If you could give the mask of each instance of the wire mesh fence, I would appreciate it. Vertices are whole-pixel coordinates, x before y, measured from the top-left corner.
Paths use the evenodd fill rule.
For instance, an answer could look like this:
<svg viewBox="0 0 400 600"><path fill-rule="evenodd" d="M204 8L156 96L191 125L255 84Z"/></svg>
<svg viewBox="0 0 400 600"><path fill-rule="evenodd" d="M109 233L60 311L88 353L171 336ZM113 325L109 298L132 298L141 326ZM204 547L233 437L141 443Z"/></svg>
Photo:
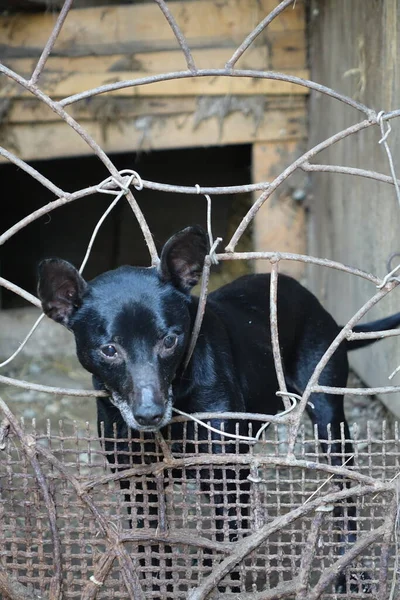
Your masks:
<svg viewBox="0 0 400 600"><path fill-rule="evenodd" d="M21 425L2 399L0 405L5 417L1 427L0 512L3 534L0 566L0 590L5 598L190 598L298 598L340 597L340 590L334 587L338 575L345 573L343 597L395 598L398 594L398 500L399 444L397 427L388 437L384 428L378 440L369 433L354 441L354 464L348 465L344 439L341 457L328 441L323 460L316 436L307 438L301 429L301 417L314 391L342 394L344 389L319 385L320 374L342 341L368 336L351 331L355 324L374 306L397 286L399 265L382 278L328 259L277 252L235 253L236 245L262 204L297 170L346 173L392 184L400 201L399 187L388 143L390 120L400 116L400 111L379 112L320 84L280 72L236 69L236 62L268 24L293 5L293 0L284 0L252 31L223 68L198 69L180 28L163 0L157 1L187 61L187 70L109 84L56 101L41 91L39 81L73 1L67 0L35 69L28 80L0 63L0 73L45 103L83 139L109 171L111 177L89 188L67 193L3 147L0 154L36 179L56 196L55 200L26 216L0 236L0 245L37 219L65 204L99 192L115 196L96 227L79 271L83 271L99 227L116 204L125 197L141 227L153 267L159 263L152 235L131 187L139 193L142 186L167 192L210 194L262 191L222 252L216 253L220 240L213 241L209 226L210 251L205 261L199 307L192 339L192 349L199 333L207 297L208 276L213 261L252 259L269 261L272 265L270 322L275 366L287 414L262 418L276 425L257 445L245 440L218 440L218 452L213 452L214 439L198 435L197 424L185 425L172 444L168 432L153 439L103 440L90 429L41 432ZM206 76L265 78L296 84L327 95L359 111L364 118L308 150L283 170L273 181L232 188L185 187L146 181L129 168L119 172L99 145L66 110L70 104L121 89L165 81ZM294 411L288 396L280 353L276 301L280 261L300 261L347 272L370 282L375 292L342 329L316 367ZM323 149L374 125L381 128L381 143L387 154L391 176L354 168L310 163ZM102 393L86 390L65 390L0 376L1 383L53 394L93 397ZM0 284L40 308L38 298L1 277ZM346 389L353 394L391 393L400 387ZM349 541L354 531L354 504L357 508L358 539ZM279 423L287 429L286 439L281 441L275 427ZM114 456L114 473L107 465L106 457ZM375 332L374 337L399 334Z"/></svg>
<svg viewBox="0 0 400 600"><path fill-rule="evenodd" d="M115 598L132 598L121 573L123 560L129 562L132 578L136 577L144 598L204 598L192 590L208 590L211 598L272 598L293 597L302 593L310 580L306 598L334 598L340 596L334 586L338 568L345 568L347 583L345 598L386 597L398 569L398 539L391 536L398 509L397 490L393 480L399 472L400 440L397 425L389 436L384 424L379 438L367 433L354 439L355 456L353 467L345 469L345 483L352 484L351 489L343 488L342 470L332 465L331 444L323 457L317 435L311 436L301 428L296 459L287 459L287 443L276 426L255 445L239 448L239 441L217 441L198 437L197 427L188 435L187 421L182 427L182 440L170 439L170 430L156 439L132 436L126 440L101 438L88 424L85 430L60 422L58 430L37 431L33 424L23 426L19 433L35 449L38 465L33 467L17 434L6 438L2 463L0 500L3 529L3 563L9 575L27 587L31 586L45 597L53 578L57 554L48 521L48 511L37 476L39 468L54 503L57 519L59 553L63 558L61 572L63 597L70 598ZM350 508L356 505L360 540L352 546L342 534L351 531ZM110 474L105 447L107 441L113 445L112 454L116 457L115 472ZM334 513L343 498L348 498L343 517ZM217 460L213 452L214 444L222 445Z"/></svg>

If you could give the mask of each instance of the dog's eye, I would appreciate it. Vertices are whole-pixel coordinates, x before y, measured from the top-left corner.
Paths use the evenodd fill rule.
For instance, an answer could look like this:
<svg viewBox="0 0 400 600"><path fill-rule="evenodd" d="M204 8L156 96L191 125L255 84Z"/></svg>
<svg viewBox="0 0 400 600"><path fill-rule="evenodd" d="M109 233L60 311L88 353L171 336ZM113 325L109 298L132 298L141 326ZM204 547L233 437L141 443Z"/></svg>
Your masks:
<svg viewBox="0 0 400 600"><path fill-rule="evenodd" d="M117 355L117 349L112 345L106 345L102 347L101 346L101 350L102 354L108 358L115 358Z"/></svg>
<svg viewBox="0 0 400 600"><path fill-rule="evenodd" d="M173 348L176 344L178 339L178 336L173 334L168 334L170 335L165 336L163 340L163 344L165 349L169 350Z"/></svg>

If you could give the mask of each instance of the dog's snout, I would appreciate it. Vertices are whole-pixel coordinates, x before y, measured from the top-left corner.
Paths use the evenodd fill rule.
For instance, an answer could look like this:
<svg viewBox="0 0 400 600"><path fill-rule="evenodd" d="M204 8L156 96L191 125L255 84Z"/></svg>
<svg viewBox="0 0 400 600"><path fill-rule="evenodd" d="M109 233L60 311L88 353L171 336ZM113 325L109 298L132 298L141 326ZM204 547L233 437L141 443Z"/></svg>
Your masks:
<svg viewBox="0 0 400 600"><path fill-rule="evenodd" d="M136 413L135 418L139 425L143 427L148 426L156 427L161 421L164 414L159 411L155 413L143 411L139 413Z"/></svg>
<svg viewBox="0 0 400 600"><path fill-rule="evenodd" d="M141 389L137 396L136 410L134 412L135 419L140 426L145 427L157 427L163 419L164 413L163 405L159 400L157 393L153 388L149 386Z"/></svg>

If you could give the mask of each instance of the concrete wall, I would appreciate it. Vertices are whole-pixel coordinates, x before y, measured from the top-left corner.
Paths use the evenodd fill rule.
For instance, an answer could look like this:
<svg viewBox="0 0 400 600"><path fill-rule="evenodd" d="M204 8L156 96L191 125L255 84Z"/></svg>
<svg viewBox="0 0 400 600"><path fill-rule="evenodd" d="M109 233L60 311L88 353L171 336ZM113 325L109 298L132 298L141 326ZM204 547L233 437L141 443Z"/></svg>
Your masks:
<svg viewBox="0 0 400 600"><path fill-rule="evenodd" d="M313 0L310 4L310 58L312 79L335 89L377 110L389 111L400 107L399 45L400 41L399 20L400 0ZM309 254L334 259L379 275L385 275L387 257L392 253L400 250L400 211L393 186L347 175L317 174L312 176L312 195L309 214ZM368 282L327 269L313 268L310 273L310 285L339 322L346 322L374 293L374 286ZM314 162L359 167L389 174L388 160L383 147L378 144L381 135L378 127L374 127L347 139L317 156ZM362 114L340 103L312 93L309 116L310 135L309 148L329 136L365 118ZM370 348L352 354L352 364L368 385L389 385L387 376L400 362L400 339L384 340ZM400 288L396 290L367 316L369 320L400 310ZM393 120L391 133L388 139L399 178L400 121ZM400 395L387 395L383 400L400 417ZM400 373L392 382L400 386Z"/></svg>

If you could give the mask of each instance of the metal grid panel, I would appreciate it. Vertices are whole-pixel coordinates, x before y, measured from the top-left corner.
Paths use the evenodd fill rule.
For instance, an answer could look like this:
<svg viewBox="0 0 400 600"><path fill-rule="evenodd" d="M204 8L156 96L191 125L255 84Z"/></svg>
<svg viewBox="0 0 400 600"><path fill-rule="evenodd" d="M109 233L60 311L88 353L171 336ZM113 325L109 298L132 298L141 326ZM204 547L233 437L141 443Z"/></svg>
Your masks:
<svg viewBox="0 0 400 600"><path fill-rule="evenodd" d="M287 444L275 425L258 445L241 446L247 453L233 453L235 443L194 438L190 451L185 450L185 439L179 448L168 440L149 441L129 439L125 451L115 442L120 465L130 468L130 490L120 489L121 474L111 475L102 442L89 427L84 431L60 423L59 431L38 432L28 426L23 433L30 434L38 448L49 449L57 461L52 464L39 452L41 470L55 503L62 558L63 599L82 598L100 564L114 553L113 540L104 534L101 524L103 516L128 553L146 598L188 598L189 591L212 576L211 572L241 545L241 558L213 588L210 598L231 598L230 593L257 594L268 599L275 588L283 589L296 580L301 569L308 567L312 589L352 545L337 539L338 531L348 532L348 518L333 517L331 498L338 494L338 478L329 479L326 460L315 437L306 436L303 429L297 445L299 459L287 465ZM0 506L4 540L2 554L7 571L25 585L43 593L48 592L54 568L54 549L49 526L49 517L35 473L17 436L9 435L0 468ZM322 598L370 598L361 574L368 572L372 593L377 593L383 568L387 582L393 581L399 547L397 538L390 539L385 556L380 532L345 570L351 589L339 595L330 582ZM400 443L397 426L388 436L384 425L379 439L366 432L355 441L355 462L352 471L383 483L396 477L400 470ZM394 489L387 485L366 494L368 484L353 500L357 508L358 539L392 521ZM131 598L116 556L96 590L98 598ZM265 534L257 547L249 553L245 543L263 530ZM200 451L217 443L223 448L217 459L210 451L205 454ZM87 492L98 514L93 513L85 499ZM306 549L312 548L312 560L306 566ZM249 474L252 481L247 492L243 487ZM79 490L71 484L70 475L79 483ZM140 441L140 454L131 446ZM237 529L232 530L232 522L237 520ZM301 515L293 519L300 506ZM222 509L216 517L215 506Z"/></svg>

